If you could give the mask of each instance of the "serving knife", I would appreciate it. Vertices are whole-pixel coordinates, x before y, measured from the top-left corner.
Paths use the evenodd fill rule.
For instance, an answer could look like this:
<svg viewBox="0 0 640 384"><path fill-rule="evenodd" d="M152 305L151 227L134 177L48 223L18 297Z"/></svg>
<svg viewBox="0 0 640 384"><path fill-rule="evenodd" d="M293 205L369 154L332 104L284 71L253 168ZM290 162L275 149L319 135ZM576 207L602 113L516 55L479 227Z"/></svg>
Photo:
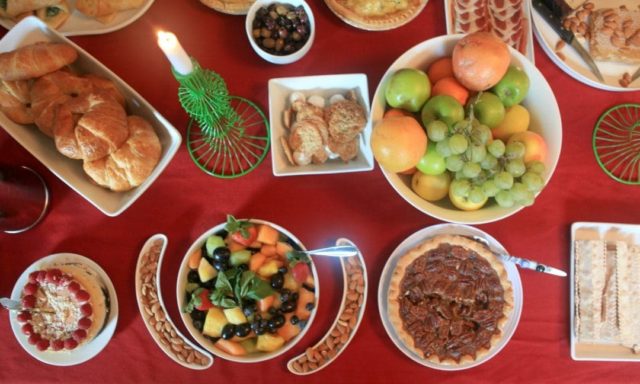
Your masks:
<svg viewBox="0 0 640 384"><path fill-rule="evenodd" d="M536 271L562 277L566 277L567 273L559 269L542 264L535 261L518 257L500 252L492 248L489 243L485 238L478 236L472 236L475 240L480 242L485 245L497 256L503 261L513 263L524 269L528 269Z"/></svg>
<svg viewBox="0 0 640 384"><path fill-rule="evenodd" d="M604 79L595 62L587 51L577 40L573 32L563 27L562 19L563 11L562 7L553 0L534 0L531 2L540 15L568 45L572 46L600 81L604 83Z"/></svg>

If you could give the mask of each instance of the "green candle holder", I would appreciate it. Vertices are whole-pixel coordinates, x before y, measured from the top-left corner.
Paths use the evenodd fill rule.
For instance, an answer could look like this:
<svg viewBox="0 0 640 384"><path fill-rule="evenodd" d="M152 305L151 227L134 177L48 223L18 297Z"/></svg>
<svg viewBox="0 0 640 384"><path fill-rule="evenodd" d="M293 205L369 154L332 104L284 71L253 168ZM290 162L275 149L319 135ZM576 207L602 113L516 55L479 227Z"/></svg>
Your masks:
<svg viewBox="0 0 640 384"><path fill-rule="evenodd" d="M608 176L621 183L632 185L640 185L640 104L628 103L615 106L606 111L599 119L593 132L592 143L595 156L599 165Z"/></svg>
<svg viewBox="0 0 640 384"><path fill-rule="evenodd" d="M180 103L191 118L188 125L186 144L191 158L201 170L212 176L223 178L234 178L247 174L258 166L266 157L270 143L270 135L268 121L263 112L252 102L242 97L230 96L225 82L220 75L210 70L204 69L192 58L193 71L185 76L172 69L174 77L180 84L178 94Z"/></svg>

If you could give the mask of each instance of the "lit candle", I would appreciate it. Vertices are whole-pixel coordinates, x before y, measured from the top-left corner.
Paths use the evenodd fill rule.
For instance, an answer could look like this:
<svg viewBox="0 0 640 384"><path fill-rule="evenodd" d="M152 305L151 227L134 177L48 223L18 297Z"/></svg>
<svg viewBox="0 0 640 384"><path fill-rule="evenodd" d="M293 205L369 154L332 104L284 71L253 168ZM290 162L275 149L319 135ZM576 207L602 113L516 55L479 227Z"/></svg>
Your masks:
<svg viewBox="0 0 640 384"><path fill-rule="evenodd" d="M158 44L170 62L175 71L183 75L191 73L193 69L193 65L191 60L183 48L174 34L169 32L160 31L157 33L158 39Z"/></svg>

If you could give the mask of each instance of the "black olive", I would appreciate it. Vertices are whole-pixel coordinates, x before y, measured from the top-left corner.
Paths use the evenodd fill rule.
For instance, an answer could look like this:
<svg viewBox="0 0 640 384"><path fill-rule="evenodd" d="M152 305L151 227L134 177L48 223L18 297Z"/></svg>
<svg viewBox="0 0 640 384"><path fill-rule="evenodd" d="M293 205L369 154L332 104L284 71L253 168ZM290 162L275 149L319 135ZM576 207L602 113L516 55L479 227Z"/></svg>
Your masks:
<svg viewBox="0 0 640 384"><path fill-rule="evenodd" d="M278 272L283 273L281 274L285 274L287 271L288 270L287 267L283 266L284 267L280 267L278 270Z"/></svg>
<svg viewBox="0 0 640 384"><path fill-rule="evenodd" d="M283 326L285 322L285 318L283 315L279 314L271 318L268 322L268 326L270 329L273 328L277 329Z"/></svg>
<svg viewBox="0 0 640 384"><path fill-rule="evenodd" d="M284 281L284 276L282 273L278 272L271 277L271 281L270 283L272 288L276 289L280 289L283 287Z"/></svg>
<svg viewBox="0 0 640 384"><path fill-rule="evenodd" d="M224 326L221 333L221 337L226 340L227 340L231 339L234 335L236 330L236 326L233 324L229 323Z"/></svg>
<svg viewBox="0 0 640 384"><path fill-rule="evenodd" d="M206 312L195 309L190 313L190 317L195 321L197 320L203 322L206 316Z"/></svg>
<svg viewBox="0 0 640 384"><path fill-rule="evenodd" d="M309 311L313 310L315 306L314 303L310 302L305 305L305 309Z"/></svg>
<svg viewBox="0 0 640 384"><path fill-rule="evenodd" d="M242 323L244 324L240 324L235 327L235 335L239 337L244 337L248 335L251 331L251 325L248 323Z"/></svg>
<svg viewBox="0 0 640 384"><path fill-rule="evenodd" d="M200 283L200 279L197 270L193 269L195 270L190 270L187 277L187 281L190 283Z"/></svg>
<svg viewBox="0 0 640 384"><path fill-rule="evenodd" d="M214 261L226 262L229 260L230 256L230 252L229 248L225 247L218 247L214 249L213 253L213 257Z"/></svg>
<svg viewBox="0 0 640 384"><path fill-rule="evenodd" d="M221 271L225 271L228 267L228 263L225 261L214 261L213 266L216 270Z"/></svg>
<svg viewBox="0 0 640 384"><path fill-rule="evenodd" d="M280 292L280 301L284 303L285 302L290 300L291 296L291 291L288 289L282 289Z"/></svg>
<svg viewBox="0 0 640 384"><path fill-rule="evenodd" d="M280 308L283 313L288 313L293 312L296 308L296 303L291 301L285 301L287 302L283 302Z"/></svg>
<svg viewBox="0 0 640 384"><path fill-rule="evenodd" d="M254 303L248 303L244 305L242 309L245 316L248 317L252 316L255 312L256 310L256 304Z"/></svg>
<svg viewBox="0 0 640 384"><path fill-rule="evenodd" d="M300 320L299 319L296 315L293 315L290 319L291 324L295 325L299 323Z"/></svg>
<svg viewBox="0 0 640 384"><path fill-rule="evenodd" d="M193 325L198 331L202 332L204 323L200 320L195 320L193 321Z"/></svg>

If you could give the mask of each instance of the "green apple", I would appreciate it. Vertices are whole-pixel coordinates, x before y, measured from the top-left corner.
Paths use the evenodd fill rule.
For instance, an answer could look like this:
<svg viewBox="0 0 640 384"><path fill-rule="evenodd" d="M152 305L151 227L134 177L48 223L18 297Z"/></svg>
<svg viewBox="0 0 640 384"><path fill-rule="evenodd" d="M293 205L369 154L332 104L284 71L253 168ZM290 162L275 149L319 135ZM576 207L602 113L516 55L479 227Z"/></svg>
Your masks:
<svg viewBox="0 0 640 384"><path fill-rule="evenodd" d="M529 89L529 77L523 70L513 65L510 65L506 73L502 78L492 89L492 90L499 98L505 107L510 107L523 101Z"/></svg>
<svg viewBox="0 0 640 384"><path fill-rule="evenodd" d="M419 171L425 174L432 175L438 175L444 173L446 170L446 163L444 157L436 151L436 143L431 140L428 144L426 152L420 160L416 166Z"/></svg>
<svg viewBox="0 0 640 384"><path fill-rule="evenodd" d="M505 116L505 108L499 97L493 93L486 91L484 91L475 96L473 100L470 103L475 118L477 118L480 123L492 128L496 127L497 125L501 123Z"/></svg>
<svg viewBox="0 0 640 384"><path fill-rule="evenodd" d="M438 95L429 99L425 104L421 112L421 117L423 125L426 126L431 122L435 120L439 120L444 122L450 127L457 122L464 119L464 109L458 100L451 96L447 95Z"/></svg>
<svg viewBox="0 0 640 384"><path fill-rule="evenodd" d="M431 84L426 74L422 70L411 68L404 68L395 72L389 80L385 90L385 97L388 104L393 108L400 108L412 112L418 112L429 97L431 93Z"/></svg>

